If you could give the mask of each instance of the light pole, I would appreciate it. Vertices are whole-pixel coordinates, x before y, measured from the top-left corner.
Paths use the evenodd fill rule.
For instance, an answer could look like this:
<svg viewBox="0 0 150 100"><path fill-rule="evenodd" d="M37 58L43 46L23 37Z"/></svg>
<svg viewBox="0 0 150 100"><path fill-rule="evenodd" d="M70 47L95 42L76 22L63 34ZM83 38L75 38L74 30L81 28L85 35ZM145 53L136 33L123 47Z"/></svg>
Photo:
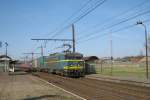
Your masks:
<svg viewBox="0 0 150 100"><path fill-rule="evenodd" d="M148 52L147 47L148 49L147 38L147 30L146 26L142 21L138 21L137 24L138 26L139 24L143 26L145 30L145 47L146 55L145 53L146 59L146 77L148 80L149 76L148 73L149 75L148 70Z"/></svg>
<svg viewBox="0 0 150 100"><path fill-rule="evenodd" d="M73 53L75 53L75 33L74 24L72 24L72 36L73 48Z"/></svg>
<svg viewBox="0 0 150 100"><path fill-rule="evenodd" d="M113 75L113 44L112 37L112 33L109 35L111 35L110 39L111 37L110 42L110 48L111 60L110 58L111 62L111 75Z"/></svg>
<svg viewBox="0 0 150 100"><path fill-rule="evenodd" d="M8 44L9 43L5 42L5 57L6 55L5 62L5 71L6 73L8 69L8 65L9 67L6 57L7 59L7 48Z"/></svg>
<svg viewBox="0 0 150 100"><path fill-rule="evenodd" d="M5 54L7 57L7 48L8 44L9 43L5 42L5 48L6 46Z"/></svg>

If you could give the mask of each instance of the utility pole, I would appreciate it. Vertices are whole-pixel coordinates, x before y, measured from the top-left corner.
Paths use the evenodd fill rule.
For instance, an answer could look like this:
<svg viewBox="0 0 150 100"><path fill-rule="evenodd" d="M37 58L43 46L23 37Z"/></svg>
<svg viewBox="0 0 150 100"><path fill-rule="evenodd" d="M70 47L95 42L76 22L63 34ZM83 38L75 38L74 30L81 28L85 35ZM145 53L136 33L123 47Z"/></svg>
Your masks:
<svg viewBox="0 0 150 100"><path fill-rule="evenodd" d="M73 48L73 53L75 53L75 33L74 24L72 24L72 36Z"/></svg>
<svg viewBox="0 0 150 100"><path fill-rule="evenodd" d="M113 49L112 36L112 31L110 34L110 48L111 60L111 76L113 73Z"/></svg>
<svg viewBox="0 0 150 100"><path fill-rule="evenodd" d="M41 49L41 56L43 56L44 50L43 51L43 46L42 45L39 47L37 47Z"/></svg>
<svg viewBox="0 0 150 100"><path fill-rule="evenodd" d="M147 28L145 24L141 21L139 21L135 24L138 25L139 25L139 24L143 26L145 30L145 45L146 43L145 47L145 51L146 53L145 52L146 60L146 78L148 79L149 78L148 65L148 50L146 49L148 49L147 36Z"/></svg>
<svg viewBox="0 0 150 100"><path fill-rule="evenodd" d="M9 43L5 42L5 52L6 58L7 58L7 48L8 44ZM5 72L7 72L8 66L9 66L6 60L8 59L6 59L5 60Z"/></svg>
<svg viewBox="0 0 150 100"><path fill-rule="evenodd" d="M31 59L32 64L32 68L33 66L34 54L39 54L41 53L36 53L32 52L30 53L25 53L23 54L28 54L32 56L32 61Z"/></svg>
<svg viewBox="0 0 150 100"><path fill-rule="evenodd" d="M25 64L27 64L28 58L28 56L25 56Z"/></svg>
<svg viewBox="0 0 150 100"><path fill-rule="evenodd" d="M6 47L5 52L6 57L7 55L7 50L8 44L9 43L5 42L5 49Z"/></svg>
<svg viewBox="0 0 150 100"><path fill-rule="evenodd" d="M44 52L42 44L40 47L41 48L41 52L42 62L43 68L44 66Z"/></svg>
<svg viewBox="0 0 150 100"><path fill-rule="evenodd" d="M20 59L23 59L24 64L27 64L27 60L28 56L23 56L25 57L20 57Z"/></svg>
<svg viewBox="0 0 150 100"><path fill-rule="evenodd" d="M42 44L41 46L41 54L42 58L44 56L44 52Z"/></svg>

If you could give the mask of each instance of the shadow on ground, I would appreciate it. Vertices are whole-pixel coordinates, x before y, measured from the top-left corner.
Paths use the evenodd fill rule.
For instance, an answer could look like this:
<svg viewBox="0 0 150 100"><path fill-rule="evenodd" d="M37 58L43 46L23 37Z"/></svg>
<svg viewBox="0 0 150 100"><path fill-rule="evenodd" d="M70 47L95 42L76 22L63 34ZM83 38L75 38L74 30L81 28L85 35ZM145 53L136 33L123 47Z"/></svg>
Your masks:
<svg viewBox="0 0 150 100"><path fill-rule="evenodd" d="M22 99L23 100L39 100L48 98L61 97L58 95L42 95L44 96L34 97L30 97Z"/></svg>
<svg viewBox="0 0 150 100"><path fill-rule="evenodd" d="M12 75L25 75L30 73L24 72L10 72L7 74Z"/></svg>

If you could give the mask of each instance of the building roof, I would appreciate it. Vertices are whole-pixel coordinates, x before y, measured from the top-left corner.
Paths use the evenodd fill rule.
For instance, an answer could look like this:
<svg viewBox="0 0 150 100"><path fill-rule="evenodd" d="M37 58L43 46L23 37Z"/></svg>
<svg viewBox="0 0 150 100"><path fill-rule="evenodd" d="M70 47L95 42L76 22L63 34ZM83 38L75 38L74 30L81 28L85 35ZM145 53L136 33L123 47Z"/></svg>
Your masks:
<svg viewBox="0 0 150 100"><path fill-rule="evenodd" d="M94 61L100 59L96 56L90 56L88 57L84 57L83 60L88 61Z"/></svg>
<svg viewBox="0 0 150 100"><path fill-rule="evenodd" d="M8 56L4 55L0 55L0 59L1 61L6 60L12 60L12 58Z"/></svg>
<svg viewBox="0 0 150 100"><path fill-rule="evenodd" d="M15 64L19 62L18 60L11 60L10 62L11 64Z"/></svg>
<svg viewBox="0 0 150 100"><path fill-rule="evenodd" d="M131 57L128 59L132 62L136 62L134 63L138 62L144 58L143 56L138 56L136 57Z"/></svg>
<svg viewBox="0 0 150 100"><path fill-rule="evenodd" d="M146 61L146 57L144 57L138 62L145 62ZM150 57L148 57L148 62L150 62Z"/></svg>

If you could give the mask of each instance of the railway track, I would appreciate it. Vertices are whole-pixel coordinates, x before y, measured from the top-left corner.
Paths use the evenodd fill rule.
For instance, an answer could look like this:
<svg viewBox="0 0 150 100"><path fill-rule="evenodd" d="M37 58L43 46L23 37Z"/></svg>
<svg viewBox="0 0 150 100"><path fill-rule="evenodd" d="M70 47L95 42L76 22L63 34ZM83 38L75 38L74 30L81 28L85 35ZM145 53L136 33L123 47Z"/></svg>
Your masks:
<svg viewBox="0 0 150 100"><path fill-rule="evenodd" d="M38 76L43 79L49 82L67 90L76 94L80 96L89 100L150 100L150 95L149 97L150 92L150 88L146 87L132 85L121 83L117 83L104 81L92 79L86 78L71 78L63 77L55 75L51 75L46 73L37 73Z"/></svg>

